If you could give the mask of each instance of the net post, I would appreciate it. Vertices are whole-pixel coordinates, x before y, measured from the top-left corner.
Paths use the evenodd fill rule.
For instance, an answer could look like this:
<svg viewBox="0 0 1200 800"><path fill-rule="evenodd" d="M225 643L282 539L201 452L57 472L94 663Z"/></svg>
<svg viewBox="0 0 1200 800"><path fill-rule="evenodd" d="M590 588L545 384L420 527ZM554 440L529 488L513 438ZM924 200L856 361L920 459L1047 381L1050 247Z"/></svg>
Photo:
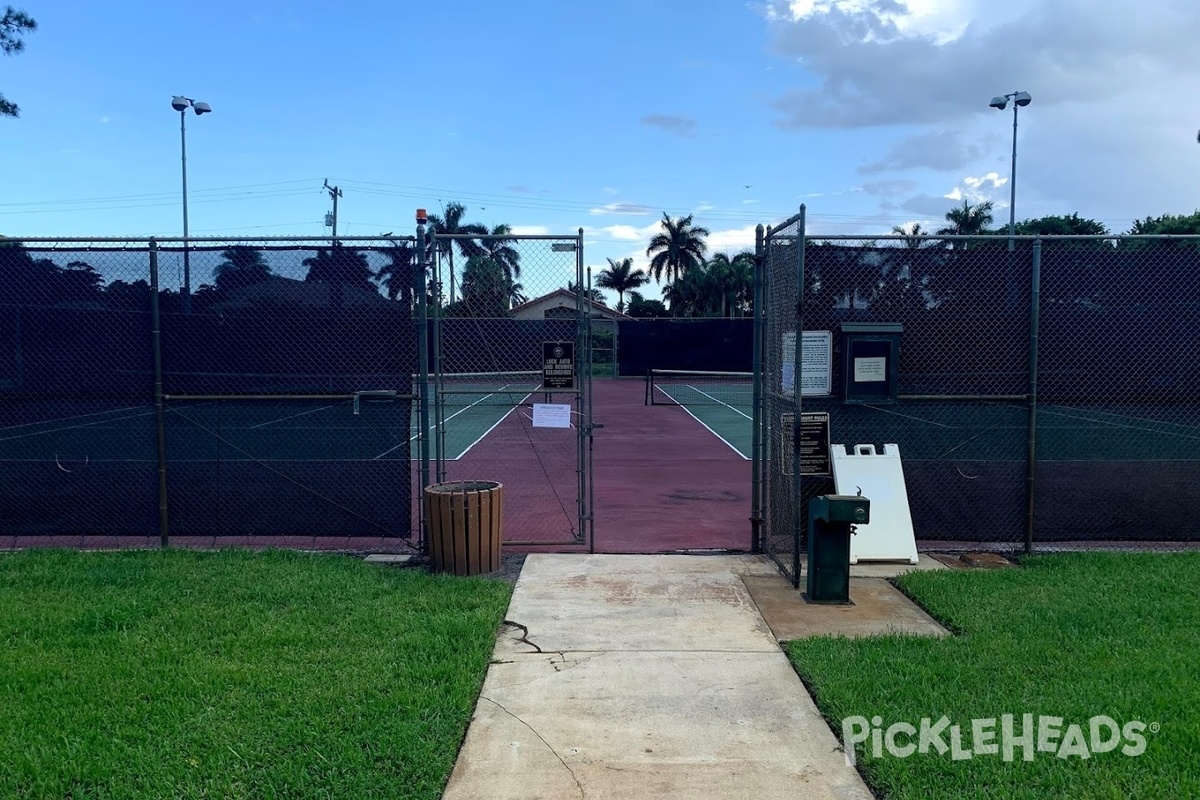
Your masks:
<svg viewBox="0 0 1200 800"><path fill-rule="evenodd" d="M755 230L754 282L753 305L754 314L753 331L753 366L752 427L752 476L751 553L758 553L762 551L761 541L762 513L762 477L764 466L762 462L762 383L763 377L762 350L763 316L762 311L763 293L762 278L764 251L764 227L760 223Z"/></svg>
<svg viewBox="0 0 1200 800"><path fill-rule="evenodd" d="M158 511L160 542L160 548L168 548L170 544L167 486L167 466L165 440L165 415L161 339L161 329L159 293L158 246L156 239L150 238L148 245L150 280L150 302L152 353L153 362L156 441Z"/></svg>

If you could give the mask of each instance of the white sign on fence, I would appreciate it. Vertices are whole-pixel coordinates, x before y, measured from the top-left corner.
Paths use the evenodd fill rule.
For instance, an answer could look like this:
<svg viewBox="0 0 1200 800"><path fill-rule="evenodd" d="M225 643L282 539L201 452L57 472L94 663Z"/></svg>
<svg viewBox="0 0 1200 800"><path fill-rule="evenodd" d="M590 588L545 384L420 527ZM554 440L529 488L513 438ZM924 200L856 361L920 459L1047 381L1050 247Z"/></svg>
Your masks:
<svg viewBox="0 0 1200 800"><path fill-rule="evenodd" d="M802 396L830 395L832 391L832 333L828 331L804 331L801 340L801 366L800 383ZM794 331L788 331L783 334L782 371L782 390L785 395L792 395L795 377L796 336Z"/></svg>
<svg viewBox="0 0 1200 800"><path fill-rule="evenodd" d="M571 404L556 404L534 403L532 421L533 427L564 428L570 428L572 408Z"/></svg>

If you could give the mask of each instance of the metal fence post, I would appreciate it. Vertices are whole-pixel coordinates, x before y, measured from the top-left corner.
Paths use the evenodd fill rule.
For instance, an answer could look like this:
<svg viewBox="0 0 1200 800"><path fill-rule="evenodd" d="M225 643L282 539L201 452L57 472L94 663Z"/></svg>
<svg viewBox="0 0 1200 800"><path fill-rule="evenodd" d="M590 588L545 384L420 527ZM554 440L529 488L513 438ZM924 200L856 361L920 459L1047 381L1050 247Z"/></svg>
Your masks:
<svg viewBox="0 0 1200 800"><path fill-rule="evenodd" d="M444 398L442 374L441 347L442 333L441 329L442 307L441 260L438 254L437 235L435 230L430 237L431 249L435 255L434 264L434 305L432 317L432 363L430 368L432 373L435 387L434 394L434 416L433 431L437 442L437 446L434 458L436 466L436 481L440 483L446 480L445 463L445 439ZM454 239L449 241L450 248L454 247Z"/></svg>
<svg viewBox="0 0 1200 800"><path fill-rule="evenodd" d="M423 549L428 545L428 521L425 516L424 502L425 488L430 485L430 440L431 434L429 408L431 389L429 377L429 343L427 299L428 285L426 272L427 264L425 218L419 217L417 221L417 268L413 277L417 316L418 361L419 369L418 381L420 476L420 493L416 499L418 504L419 536L418 546Z"/></svg>
<svg viewBox="0 0 1200 800"><path fill-rule="evenodd" d="M753 307L754 314L753 343L753 388L752 411L752 502L751 525L751 552L758 553L762 551L762 510L763 450L762 377L763 296L764 228L761 224L756 227L755 238L754 282Z"/></svg>
<svg viewBox="0 0 1200 800"><path fill-rule="evenodd" d="M156 436L158 511L160 542L162 548L169 548L169 525L167 485L167 467L165 441L165 418L159 298L158 246L156 239L152 238L149 242L150 302Z"/></svg>
<svg viewBox="0 0 1200 800"><path fill-rule="evenodd" d="M806 238L806 204L800 204L797 237L797 287L795 303L795 342L793 376L793 389L794 407L793 430L789 432L790 439L786 446L794 449L798 440L797 433L801 424L802 403L803 323L804 281ZM800 545L804 517L802 487L802 470L798 453L793 452L793 569L792 573L794 584L798 588L801 574L800 557Z"/></svg>
<svg viewBox="0 0 1200 800"><path fill-rule="evenodd" d="M1033 548L1034 527L1036 454L1038 346L1040 294L1040 278L1042 241L1039 237L1033 244L1031 271L1031 285L1029 353L1027 472L1027 500L1024 548L1026 553L1031 553Z"/></svg>

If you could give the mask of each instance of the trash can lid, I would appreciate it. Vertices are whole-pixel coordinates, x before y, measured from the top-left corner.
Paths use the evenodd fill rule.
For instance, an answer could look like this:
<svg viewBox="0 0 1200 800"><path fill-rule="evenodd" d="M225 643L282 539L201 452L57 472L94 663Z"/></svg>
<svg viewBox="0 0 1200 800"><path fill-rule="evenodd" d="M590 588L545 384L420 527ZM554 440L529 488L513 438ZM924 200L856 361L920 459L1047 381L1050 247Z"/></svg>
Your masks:
<svg viewBox="0 0 1200 800"><path fill-rule="evenodd" d="M454 493L466 491L483 491L497 489L502 487L502 483L491 481L459 481L436 484L432 484L426 487L426 491L438 493Z"/></svg>

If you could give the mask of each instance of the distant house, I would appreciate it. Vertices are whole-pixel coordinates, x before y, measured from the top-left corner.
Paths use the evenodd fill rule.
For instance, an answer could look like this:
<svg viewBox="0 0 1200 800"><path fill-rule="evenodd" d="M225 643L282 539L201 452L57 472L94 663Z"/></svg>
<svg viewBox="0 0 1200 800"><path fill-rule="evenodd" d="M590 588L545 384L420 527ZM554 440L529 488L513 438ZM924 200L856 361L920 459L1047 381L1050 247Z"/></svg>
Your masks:
<svg viewBox="0 0 1200 800"><path fill-rule="evenodd" d="M263 281L227 292L226 298L210 307L215 311L228 311L266 306L327 307L331 305L332 296L330 284L322 282L309 282L277 276L272 276ZM342 285L341 303L342 307L390 305L394 303L376 291L367 291L351 285Z"/></svg>
<svg viewBox="0 0 1200 800"><path fill-rule="evenodd" d="M512 309L512 318L530 320L552 318L573 318L577 313L577 294L564 288L559 288L549 293L528 301ZM634 319L595 301L585 301L590 307L591 317L613 321L626 321Z"/></svg>

